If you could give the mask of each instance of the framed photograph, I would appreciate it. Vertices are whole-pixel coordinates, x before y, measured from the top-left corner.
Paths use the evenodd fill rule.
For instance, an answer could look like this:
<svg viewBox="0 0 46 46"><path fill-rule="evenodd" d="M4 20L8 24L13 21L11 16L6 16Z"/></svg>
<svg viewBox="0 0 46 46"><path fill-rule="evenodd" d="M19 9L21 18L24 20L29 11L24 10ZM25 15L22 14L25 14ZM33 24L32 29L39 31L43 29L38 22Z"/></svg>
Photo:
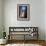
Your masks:
<svg viewBox="0 0 46 46"><path fill-rule="evenodd" d="M28 4L17 4L17 20L22 21L29 21L30 19L30 5Z"/></svg>

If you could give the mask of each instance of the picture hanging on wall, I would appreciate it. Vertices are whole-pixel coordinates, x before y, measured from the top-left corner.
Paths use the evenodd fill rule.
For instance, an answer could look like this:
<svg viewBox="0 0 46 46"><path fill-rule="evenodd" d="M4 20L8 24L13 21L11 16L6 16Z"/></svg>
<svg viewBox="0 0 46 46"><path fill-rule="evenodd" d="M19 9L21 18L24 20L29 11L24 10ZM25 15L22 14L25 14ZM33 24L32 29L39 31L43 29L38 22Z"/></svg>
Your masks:
<svg viewBox="0 0 46 46"><path fill-rule="evenodd" d="M22 21L29 21L30 19L30 5L28 4L17 4L17 20Z"/></svg>

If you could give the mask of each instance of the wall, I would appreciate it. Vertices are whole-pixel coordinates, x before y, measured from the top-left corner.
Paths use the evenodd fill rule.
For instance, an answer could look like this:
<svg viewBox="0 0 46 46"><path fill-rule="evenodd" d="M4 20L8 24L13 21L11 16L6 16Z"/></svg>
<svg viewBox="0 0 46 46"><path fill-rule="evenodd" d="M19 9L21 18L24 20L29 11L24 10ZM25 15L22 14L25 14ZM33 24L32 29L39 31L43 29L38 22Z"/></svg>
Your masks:
<svg viewBox="0 0 46 46"><path fill-rule="evenodd" d="M45 5L44 0L32 0L32 8L33 6L32 13L32 22L31 22L33 26L38 26L39 28L39 38L41 39L45 39Z"/></svg>
<svg viewBox="0 0 46 46"><path fill-rule="evenodd" d="M45 1L45 41L46 39L46 0Z"/></svg>
<svg viewBox="0 0 46 46"><path fill-rule="evenodd" d="M0 38L2 38L2 0L0 0Z"/></svg>
<svg viewBox="0 0 46 46"><path fill-rule="evenodd" d="M45 39L45 14L44 10L45 12L44 7L45 9L44 4L44 0L4 0L4 20L5 32L6 30L8 36L9 32L9 28L10 26L14 27L18 27L19 26L20 27L21 26L25 27L26 26L32 27L33 26L39 27L39 39ZM29 2L30 6L30 21L17 21L17 4L22 4L23 3L24 4L28 4ZM31 8L32 6L32 10L31 12Z"/></svg>

